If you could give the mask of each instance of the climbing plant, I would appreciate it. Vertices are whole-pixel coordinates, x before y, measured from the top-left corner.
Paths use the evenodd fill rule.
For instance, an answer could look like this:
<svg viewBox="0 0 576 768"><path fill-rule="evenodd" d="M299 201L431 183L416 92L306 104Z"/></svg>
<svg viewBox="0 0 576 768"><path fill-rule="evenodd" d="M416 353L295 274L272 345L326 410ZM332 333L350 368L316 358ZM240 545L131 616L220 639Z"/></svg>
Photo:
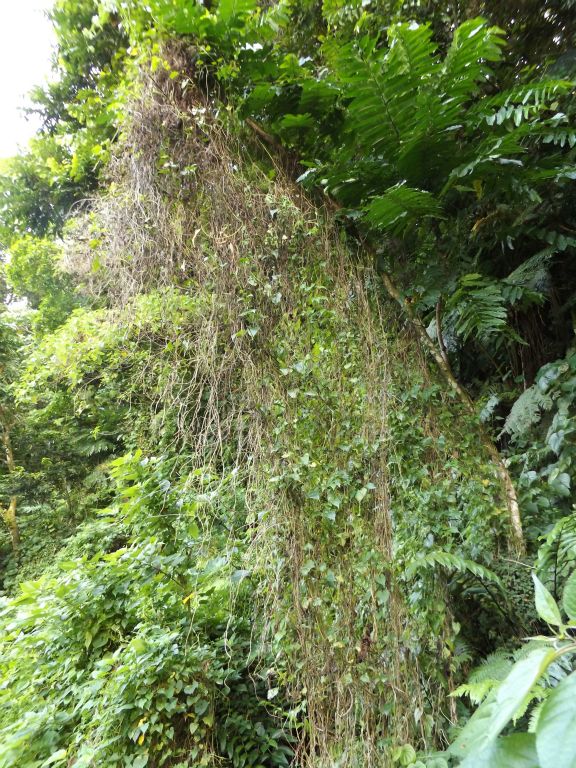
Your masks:
<svg viewBox="0 0 576 768"><path fill-rule="evenodd" d="M572 765L575 540L573 501L575 137L570 2L502 7L480 2L229 2L57 0L51 14L58 40L52 81L32 95L43 126L27 151L7 162L0 186L0 362L1 370L0 549L0 768L77 765L349 768Z"/></svg>

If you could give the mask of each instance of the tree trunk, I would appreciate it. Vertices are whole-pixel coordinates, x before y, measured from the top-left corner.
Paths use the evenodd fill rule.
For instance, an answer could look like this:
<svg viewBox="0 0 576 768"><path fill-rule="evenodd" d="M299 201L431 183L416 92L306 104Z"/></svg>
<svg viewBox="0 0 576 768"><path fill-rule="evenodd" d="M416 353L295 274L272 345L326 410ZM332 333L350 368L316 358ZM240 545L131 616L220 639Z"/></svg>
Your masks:
<svg viewBox="0 0 576 768"><path fill-rule="evenodd" d="M8 507L4 508L0 508L0 514L10 533L13 552L18 555L20 547L20 536L16 513L17 509L17 497L12 495ZM10 425L3 409L0 408L0 422L2 426L2 441L5 453L6 466L9 474L15 472L16 468L10 435Z"/></svg>
<svg viewBox="0 0 576 768"><path fill-rule="evenodd" d="M20 537L16 514L17 504L17 499L14 495L11 499L8 508L0 508L0 514L10 533L13 551L16 556L19 553L20 545Z"/></svg>

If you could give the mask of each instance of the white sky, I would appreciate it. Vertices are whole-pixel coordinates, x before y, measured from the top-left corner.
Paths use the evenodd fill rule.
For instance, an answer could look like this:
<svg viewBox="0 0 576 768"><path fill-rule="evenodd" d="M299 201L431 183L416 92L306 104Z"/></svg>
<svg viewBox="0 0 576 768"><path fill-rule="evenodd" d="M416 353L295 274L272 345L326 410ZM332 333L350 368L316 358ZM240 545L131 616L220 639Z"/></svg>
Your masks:
<svg viewBox="0 0 576 768"><path fill-rule="evenodd" d="M0 0L0 159L15 154L19 145L25 146L38 127L37 123L31 120L26 120L19 108L27 104L26 95L33 86L43 84L50 72L51 49L54 42L51 26L44 12L53 5L53 0Z"/></svg>

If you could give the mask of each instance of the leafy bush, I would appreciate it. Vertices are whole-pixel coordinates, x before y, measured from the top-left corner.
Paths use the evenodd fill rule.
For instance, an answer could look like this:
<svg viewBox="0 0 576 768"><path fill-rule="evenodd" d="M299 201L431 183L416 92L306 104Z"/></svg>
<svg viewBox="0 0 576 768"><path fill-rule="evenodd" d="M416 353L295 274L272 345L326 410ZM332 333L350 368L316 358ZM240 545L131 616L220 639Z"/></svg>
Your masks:
<svg viewBox="0 0 576 768"><path fill-rule="evenodd" d="M248 572L234 567L239 557L231 547L225 557L214 552L224 518L233 512L237 492L227 487L226 481L206 472L195 472L172 485L172 464L133 455L112 463L119 501L105 513L110 523L119 518L127 540L113 551L59 562L60 575L23 584L15 599L2 601L0 619L2 686L0 694L0 766L19 768L66 764L119 766L212 765L223 759L233 768L287 766L291 755L288 739L275 715L280 704L269 702L267 676L260 672L261 651L252 645ZM210 539L203 534L205 524L214 532ZM219 510L222 517L212 516L210 509Z"/></svg>
<svg viewBox="0 0 576 768"><path fill-rule="evenodd" d="M504 424L502 432L510 435L511 443L509 450L511 461L519 476L519 489L526 517L532 528L532 535L559 523L560 518L569 517L573 503L572 480L576 458L574 417L576 413L576 352L569 350L565 358L546 364L537 373L535 383L523 392L515 402Z"/></svg>
<svg viewBox="0 0 576 768"><path fill-rule="evenodd" d="M573 723L576 716L576 672L572 671L576 645L572 636L576 623L576 572L573 572L566 584L562 601L565 617L552 596L538 578L534 576L536 609L541 620L554 630L554 636L537 638L530 643L513 666L503 663L494 678L475 679L472 685L463 686L457 693L466 693L472 697L480 696L483 701L448 751L463 768L507 768L511 766L532 766L536 768L572 768L576 759L576 743L573 738ZM510 723L525 722L527 709L532 707L527 731L500 736ZM502 675L503 668L508 674Z"/></svg>

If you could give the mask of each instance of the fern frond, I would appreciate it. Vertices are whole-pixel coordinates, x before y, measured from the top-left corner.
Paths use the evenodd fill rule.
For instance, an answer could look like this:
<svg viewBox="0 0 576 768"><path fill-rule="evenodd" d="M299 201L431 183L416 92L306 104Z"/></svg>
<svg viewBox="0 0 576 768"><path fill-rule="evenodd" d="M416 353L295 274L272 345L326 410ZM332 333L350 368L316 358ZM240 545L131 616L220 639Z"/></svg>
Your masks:
<svg viewBox="0 0 576 768"><path fill-rule="evenodd" d="M478 705L485 699L487 695L503 681L511 670L513 663L509 653L500 650L491 654L483 660L479 666L472 670L469 676L467 683L461 685L450 695L459 697L465 695L469 697L472 703Z"/></svg>
<svg viewBox="0 0 576 768"><path fill-rule="evenodd" d="M450 695L453 697L459 697L468 696L472 704L479 705L494 688L498 685L499 680L488 679L478 683L465 683L457 687Z"/></svg>
<svg viewBox="0 0 576 768"><path fill-rule="evenodd" d="M376 39L364 39L360 44L349 44L337 50L336 55L330 55L339 82L345 95L349 93L351 97L347 117L347 130L354 135L356 145L366 153L371 154L392 149L394 143L399 141L400 131L395 122L393 112L390 107L390 100L393 95L386 86L383 69L382 55L375 53Z"/></svg>
<svg viewBox="0 0 576 768"><path fill-rule="evenodd" d="M440 566L450 571L454 571L462 573L470 573L482 580L494 583L503 589L502 583L498 576L492 571L484 566L471 560L462 557L442 550L433 550L425 554L419 556L410 562L406 568L406 576L412 577L419 571L429 569Z"/></svg>
<svg viewBox="0 0 576 768"><path fill-rule="evenodd" d="M458 636L455 642L453 656L453 660L456 666L458 667L471 661L473 657L473 650L470 644L462 637Z"/></svg>
<svg viewBox="0 0 576 768"><path fill-rule="evenodd" d="M546 582L551 583L554 587L553 591L557 592L561 581L576 567L576 510L575 512L559 520L545 537L538 551L537 573Z"/></svg>
<svg viewBox="0 0 576 768"><path fill-rule="evenodd" d="M514 403L501 431L499 437L506 433L514 440L523 435L533 426L539 422L542 416L542 412L550 409L553 404L553 399L549 394L542 392L538 386L533 385L522 393Z"/></svg>
<svg viewBox="0 0 576 768"><path fill-rule="evenodd" d="M388 32L389 53L387 59L387 65L390 72L400 74L414 87L418 87L423 79L430 78L434 76L438 61L435 55L437 51L437 45L432 39L432 30L428 24L424 25L408 24L404 23L391 26Z"/></svg>
<svg viewBox="0 0 576 768"><path fill-rule="evenodd" d="M498 282L478 274L474 273L462 276L458 289L451 298L447 306L453 318L455 330L464 341L474 336L481 341L488 341L494 336L509 330L507 322L508 313L503 288Z"/></svg>
<svg viewBox="0 0 576 768"><path fill-rule="evenodd" d="M532 289L541 291L547 289L549 281L549 272L548 265L555 251L552 246L543 249L527 259L512 272L507 276L506 280L509 284L526 287Z"/></svg>
<svg viewBox="0 0 576 768"><path fill-rule="evenodd" d="M473 160L453 168L444 189L443 194L451 187L454 182L461 178L468 177L482 177L496 173L500 173L508 166L523 167L523 161L519 158L527 151L521 140L530 134L529 126L522 126L514 131L498 137L490 136L478 144L475 150ZM551 176L557 174L557 168L550 172Z"/></svg>
<svg viewBox="0 0 576 768"><path fill-rule="evenodd" d="M531 689L522 702L514 714L513 721L515 723L525 715L531 705L535 702L541 702L546 696L547 689L544 686L536 684Z"/></svg>
<svg viewBox="0 0 576 768"><path fill-rule="evenodd" d="M500 402L500 397L496 393L492 392L484 403L480 411L479 416L481 422L485 423L489 422L493 415L496 408Z"/></svg>
<svg viewBox="0 0 576 768"><path fill-rule="evenodd" d="M500 682L505 679L512 667L513 662L509 653L501 649L490 654L470 673L469 682L475 684L490 681Z"/></svg>
<svg viewBox="0 0 576 768"><path fill-rule="evenodd" d="M550 689L544 689L541 699L537 705L533 709L530 715L527 732L531 733L535 733L543 706L550 692Z"/></svg>

